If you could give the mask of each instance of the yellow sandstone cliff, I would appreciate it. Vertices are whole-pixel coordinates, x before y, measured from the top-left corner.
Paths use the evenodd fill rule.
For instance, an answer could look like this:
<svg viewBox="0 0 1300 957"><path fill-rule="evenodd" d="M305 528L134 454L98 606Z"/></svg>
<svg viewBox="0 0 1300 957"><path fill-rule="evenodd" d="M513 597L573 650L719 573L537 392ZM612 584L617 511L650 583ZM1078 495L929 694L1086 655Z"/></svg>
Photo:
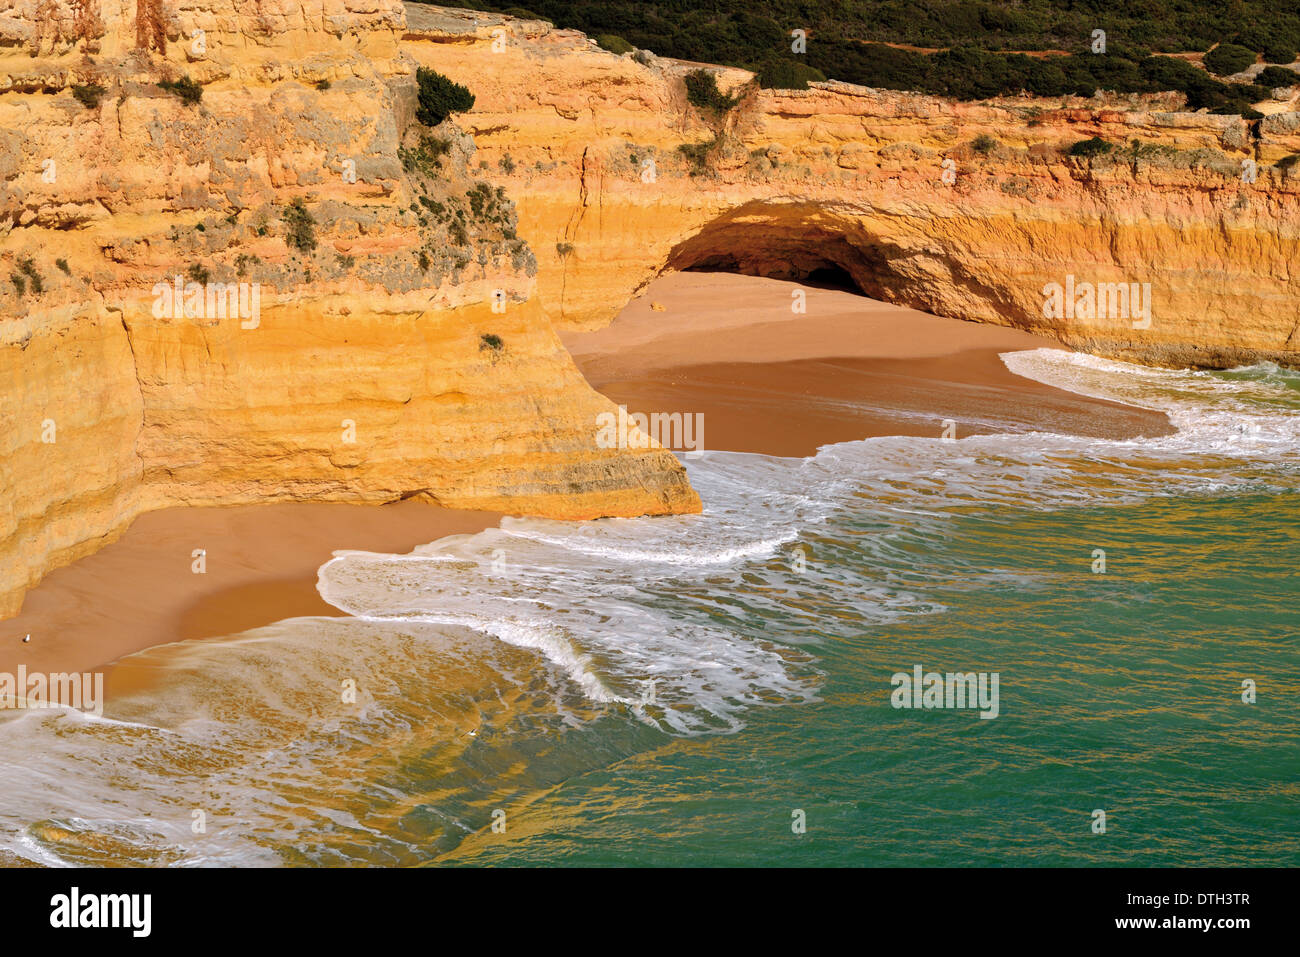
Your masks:
<svg viewBox="0 0 1300 957"><path fill-rule="evenodd" d="M716 70L739 103L719 117L688 104L681 78L699 65L602 51L583 35L531 21L381 0L0 0L0 617L47 571L109 542L141 511L164 506L296 499L382 501L418 495L441 503L574 518L699 510L679 462L665 451L597 448L595 417L613 407L583 381L552 329L600 326L660 272L704 265L799 279L829 265L846 271L867 294L943 315L1018 326L1092 352L1159 364L1215 366L1300 359L1300 320L1294 307L1300 180L1300 113L1281 111L1261 121L1178 112L1176 97L1010 100L971 104L825 82L805 91L757 91L744 70ZM1074 282L1151 284L1151 323L1114 315L1044 315L1045 286ZM416 63L432 66L475 92L476 108L431 132L414 123ZM202 293L215 284L257 288L257 317L215 312ZM1110 155L1074 158L1068 147L1096 135L1118 146ZM162 302L177 282L203 301Z"/></svg>
<svg viewBox="0 0 1300 957"><path fill-rule="evenodd" d="M694 511L700 504L676 458L664 450L599 449L597 416L614 408L580 376L534 299L535 259L516 234L511 198L474 178L473 142L446 122L433 143L413 122L416 66L400 50L404 11L394 0L205 0L199 3L0 0L0 539L0 617L11 615L41 575L112 540L143 510L172 505L291 500L387 501L416 496L446 504L570 518ZM186 103L187 76L203 88L198 102Z"/></svg>
<svg viewBox="0 0 1300 957"><path fill-rule="evenodd" d="M484 13L409 5L404 48L417 60L473 87L478 102L460 122L473 134L488 176L505 187L520 207L519 231L537 255L540 302L556 325L581 328L601 326L662 270L711 265L793 279L830 264L844 270L871 296L947 316L1017 326L1090 352L1155 364L1227 367L1261 360L1300 363L1300 311L1296 307L1300 217L1300 113L1280 112L1254 124L1235 117L1176 112L1182 96L1012 99L986 103L953 103L927 96L819 82L806 91L756 90L745 71L716 68L721 88L738 92L741 101L723 117L705 116L686 101L682 76L698 67L643 54L609 54L580 33ZM1120 315L1045 317L1045 285L1076 283L1151 284L1151 321ZM1117 146L1111 154L1092 158L1069 156L1070 146L1095 135ZM956 179L944 183L945 159Z"/></svg>

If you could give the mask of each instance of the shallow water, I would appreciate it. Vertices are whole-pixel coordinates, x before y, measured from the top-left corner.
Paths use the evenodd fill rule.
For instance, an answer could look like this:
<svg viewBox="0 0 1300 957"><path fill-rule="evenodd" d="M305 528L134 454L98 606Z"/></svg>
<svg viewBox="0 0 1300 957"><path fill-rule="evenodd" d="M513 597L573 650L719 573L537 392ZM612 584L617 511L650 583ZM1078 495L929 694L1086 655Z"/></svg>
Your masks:
<svg viewBox="0 0 1300 957"><path fill-rule="evenodd" d="M97 720L64 711L0 719L0 838L9 853L44 863L269 864L393 863L784 864L1299 864L1300 592L1300 376L1267 366L1221 373L1160 371L1051 350L1007 355L1011 370L1067 389L1167 411L1179 432L1163 439L1117 442L1034 433L958 439L884 438L833 446L804 461L720 452L684 459L707 510L703 516L573 523L507 519L499 529L441 540L404 557L344 552L320 570L320 592L353 619L295 619L233 637L154 648L123 663L152 678ZM999 713L892 708L890 675L923 670L999 673ZM1242 702L1243 680L1257 682L1258 701ZM1106 811L1106 834L1091 830L1096 809Z"/></svg>

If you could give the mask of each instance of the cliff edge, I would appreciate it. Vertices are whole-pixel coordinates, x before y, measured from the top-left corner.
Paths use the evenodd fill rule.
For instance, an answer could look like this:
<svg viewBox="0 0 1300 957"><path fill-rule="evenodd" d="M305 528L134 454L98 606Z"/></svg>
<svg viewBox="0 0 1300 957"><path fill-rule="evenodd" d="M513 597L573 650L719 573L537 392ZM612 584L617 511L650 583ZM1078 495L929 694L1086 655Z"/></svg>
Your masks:
<svg viewBox="0 0 1300 957"><path fill-rule="evenodd" d="M404 9L396 0L275 0L175 3L158 0L0 0L0 422L0 616L12 615L41 575L110 541L144 510L168 506L303 500L381 502L414 497L454 506L569 518L699 511L699 502L676 458L666 451L597 448L597 416L614 408L581 377L537 304L534 255L519 235L512 198L473 174L474 143L449 120L430 130L415 121L415 64L403 53Z"/></svg>
<svg viewBox="0 0 1300 957"><path fill-rule="evenodd" d="M636 292L665 270L708 266L799 280L827 268L847 273L862 291L876 298L950 317L1019 327L1091 353L1161 366L1226 367L1264 361L1300 365L1300 319L1296 311L1300 220L1300 114L1283 108L1260 120L1185 111L1183 94L1004 99L972 103L817 81L806 90L759 89L747 71L663 59L643 50L615 56L582 34L540 21L410 3L403 47L418 61L474 86L478 103L463 121L477 142L484 175L504 186L520 205L519 231L539 257L539 299L554 323L565 328L595 328L607 323ZM688 100L683 77L703 66L736 102L725 109L700 108ZM1101 297L1138 289L1142 310L1081 301L1059 309L1048 303L1053 286Z"/></svg>

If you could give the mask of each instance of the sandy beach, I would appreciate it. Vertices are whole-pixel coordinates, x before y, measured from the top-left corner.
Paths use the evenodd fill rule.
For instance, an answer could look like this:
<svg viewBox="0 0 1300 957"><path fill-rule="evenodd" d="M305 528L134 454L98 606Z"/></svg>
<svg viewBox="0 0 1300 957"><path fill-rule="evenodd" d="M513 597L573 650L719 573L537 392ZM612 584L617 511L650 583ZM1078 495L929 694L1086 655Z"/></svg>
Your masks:
<svg viewBox="0 0 1300 957"><path fill-rule="evenodd" d="M171 641L227 635L290 617L343 614L320 599L315 587L317 570L337 549L401 552L448 535L473 533L499 523L499 513L448 509L412 501L380 506L306 503L166 509L141 515L118 541L67 567L56 570L27 595L21 614L0 625L0 671L12 672L21 662L31 671L86 671L145 648ZM193 572L193 550L204 549L205 572Z"/></svg>
<svg viewBox="0 0 1300 957"><path fill-rule="evenodd" d="M661 277L605 330L563 337L592 386L634 412L685 412L704 416L703 448L807 456L824 444L886 434L940 435L948 418L960 436L1010 427L1113 437L1165 434L1171 430L1165 416L1056 390L1009 373L997 353L1057 344L1016 330L943 319L831 289L807 288L807 314L790 312L792 283L729 274L685 273ZM162 510L139 517L120 540L68 567L57 570L27 596L21 615L4 623L0 640L0 670L86 670L165 642L231 634L290 617L341 614L318 597L315 572L338 549L401 552L451 534L476 532L499 522L500 515L405 502L388 505L288 504ZM205 549L205 573L193 572L193 550Z"/></svg>
<svg viewBox="0 0 1300 957"><path fill-rule="evenodd" d="M946 419L955 423L956 437L996 431L1048 431L1119 439L1170 434L1173 430L1165 415L1066 392L1011 374L998 356L1005 351L1062 347L1054 341L1008 328L947 319L875 301L847 291L807 287L784 281L722 273L685 272L656 280L604 330L562 336L591 385L632 412L680 412L704 416L704 448L793 456L809 456L825 444L882 435L940 436ZM792 291L806 291L806 314L791 313Z"/></svg>

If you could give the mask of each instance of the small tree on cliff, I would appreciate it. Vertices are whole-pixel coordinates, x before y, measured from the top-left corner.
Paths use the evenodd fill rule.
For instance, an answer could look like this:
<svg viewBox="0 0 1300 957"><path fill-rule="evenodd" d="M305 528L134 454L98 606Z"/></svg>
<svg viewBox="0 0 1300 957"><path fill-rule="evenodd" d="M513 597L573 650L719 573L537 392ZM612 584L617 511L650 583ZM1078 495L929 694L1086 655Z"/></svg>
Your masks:
<svg viewBox="0 0 1300 957"><path fill-rule="evenodd" d="M421 67L417 69L418 95L418 105L416 117L419 122L427 126L437 126L453 113L463 113L472 108L476 98L467 88L428 68Z"/></svg>
<svg viewBox="0 0 1300 957"><path fill-rule="evenodd" d="M702 111L715 117L719 117L728 112L738 102L738 97L728 96L722 93L717 84L717 76L711 71L697 69L683 77L688 101Z"/></svg>

